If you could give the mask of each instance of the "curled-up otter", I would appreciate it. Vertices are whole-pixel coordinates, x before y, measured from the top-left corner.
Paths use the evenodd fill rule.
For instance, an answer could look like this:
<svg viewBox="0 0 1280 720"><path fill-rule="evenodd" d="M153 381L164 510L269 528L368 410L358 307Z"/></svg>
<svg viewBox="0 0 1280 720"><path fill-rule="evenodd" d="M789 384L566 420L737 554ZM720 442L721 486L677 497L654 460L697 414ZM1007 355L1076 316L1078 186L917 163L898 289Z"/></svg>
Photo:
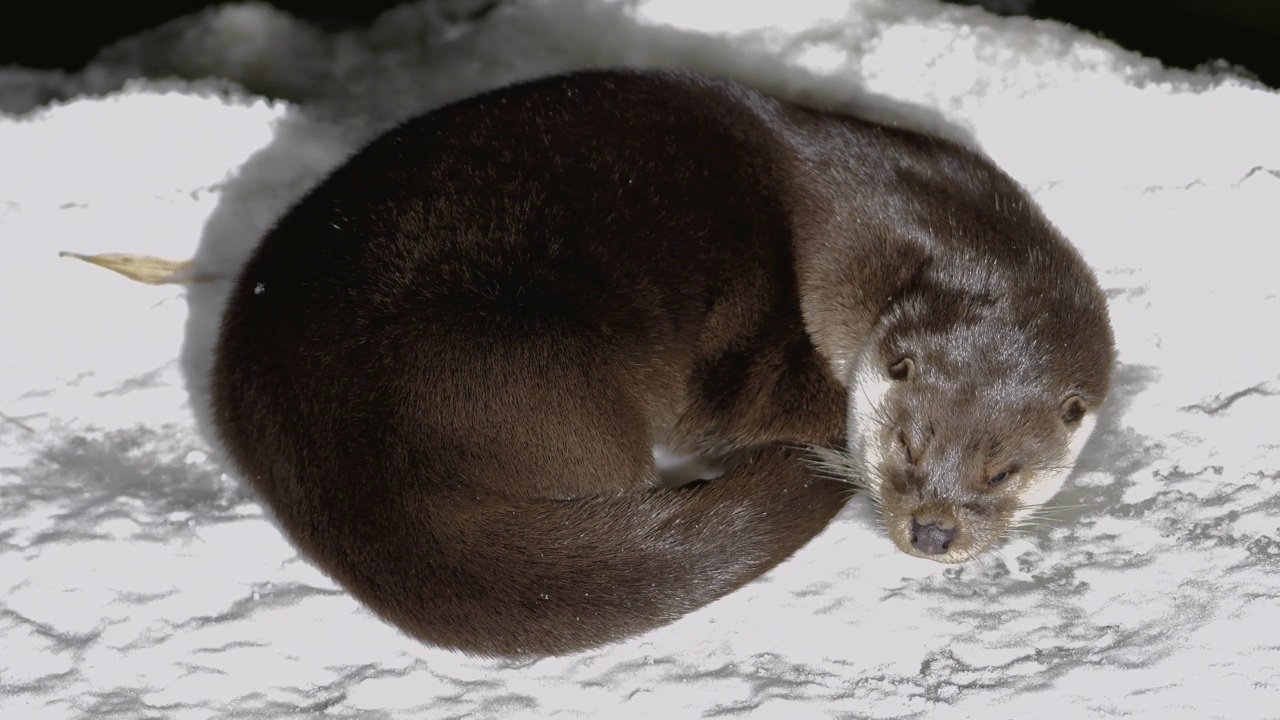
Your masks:
<svg viewBox="0 0 1280 720"><path fill-rule="evenodd" d="M881 507L887 536L908 555L960 562L998 546L1020 519L1059 490L1109 389L1114 346L1103 294L1090 270L1017 184L980 155L945 140L783 102L737 84L668 72L589 71L522 83L453 104L402 124L373 141L306 195L271 229L241 271L223 318L212 377L215 425L226 452L300 550L382 618L427 643L482 655L532 656L580 651L662 626L758 577L819 534L858 485ZM711 481L665 486L655 468L654 446L715 461L725 472Z"/></svg>

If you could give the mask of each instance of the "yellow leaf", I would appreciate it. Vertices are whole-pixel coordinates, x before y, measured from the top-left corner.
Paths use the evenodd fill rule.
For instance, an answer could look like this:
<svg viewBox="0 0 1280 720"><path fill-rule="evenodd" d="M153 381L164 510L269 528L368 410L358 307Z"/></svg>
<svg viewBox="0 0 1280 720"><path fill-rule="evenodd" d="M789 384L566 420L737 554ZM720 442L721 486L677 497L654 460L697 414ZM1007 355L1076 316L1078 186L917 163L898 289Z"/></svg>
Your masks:
<svg viewBox="0 0 1280 720"><path fill-rule="evenodd" d="M199 275L191 273L192 261L174 261L152 256L118 253L109 253L93 255L85 255L64 251L58 254L62 257L69 257L81 260L113 271L138 282L154 285L169 284L187 284L213 281L217 277L209 275Z"/></svg>

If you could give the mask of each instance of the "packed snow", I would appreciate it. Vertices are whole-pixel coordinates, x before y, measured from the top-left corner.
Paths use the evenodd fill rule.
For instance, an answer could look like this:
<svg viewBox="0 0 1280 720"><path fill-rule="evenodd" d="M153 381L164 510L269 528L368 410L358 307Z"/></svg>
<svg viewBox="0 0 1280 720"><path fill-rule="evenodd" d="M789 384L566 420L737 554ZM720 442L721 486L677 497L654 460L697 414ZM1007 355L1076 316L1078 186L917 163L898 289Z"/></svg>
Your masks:
<svg viewBox="0 0 1280 720"><path fill-rule="evenodd" d="M409 718L696 717L803 718L1276 718L1280 706L1280 464L1280 280L1280 94L1232 75L1175 71L1073 28L921 0L804 0L735 4L686 0L451 0L402 5L363 30L328 34L258 3L220 7L114 45L78 74L0 69L0 552L0 718ZM996 554L955 568L909 558L890 546L861 498L803 551L758 582L666 628L592 653L521 663L480 660L423 646L383 624L299 556L222 461L205 420L212 341L229 280L275 216L373 133L404 117L513 80L599 64L679 67L739 79L799 101L837 106L968 139L1024 184L1096 269L1110 299L1121 359L1113 395L1051 522ZM161 285L138 282L59 253L133 253L190 263Z"/></svg>

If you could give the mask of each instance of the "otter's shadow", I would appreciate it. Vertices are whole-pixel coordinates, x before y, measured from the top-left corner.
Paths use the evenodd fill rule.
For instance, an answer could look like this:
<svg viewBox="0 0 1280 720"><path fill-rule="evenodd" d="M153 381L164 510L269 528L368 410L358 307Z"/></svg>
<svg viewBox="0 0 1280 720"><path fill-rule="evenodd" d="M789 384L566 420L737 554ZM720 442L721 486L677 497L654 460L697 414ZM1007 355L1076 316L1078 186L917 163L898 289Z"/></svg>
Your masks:
<svg viewBox="0 0 1280 720"><path fill-rule="evenodd" d="M197 274L212 280L187 286L188 313L180 359L197 430L221 456L222 448L213 431L209 379L221 316L238 271L275 221L327 172L342 162L354 146L337 128L310 118L304 111L290 112L277 124L272 141L248 159L223 186L218 205L207 220L192 262Z"/></svg>

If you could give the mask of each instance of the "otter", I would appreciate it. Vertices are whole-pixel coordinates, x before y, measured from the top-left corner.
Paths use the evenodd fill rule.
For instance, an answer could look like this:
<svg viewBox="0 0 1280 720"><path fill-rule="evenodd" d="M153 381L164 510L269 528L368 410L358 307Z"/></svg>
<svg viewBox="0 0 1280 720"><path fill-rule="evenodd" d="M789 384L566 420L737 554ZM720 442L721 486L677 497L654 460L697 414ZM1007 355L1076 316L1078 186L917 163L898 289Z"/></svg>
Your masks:
<svg viewBox="0 0 1280 720"><path fill-rule="evenodd" d="M883 512L887 534L908 555L959 562L995 548L1018 521L1059 489L1108 391L1114 349L1105 299L1089 267L1014 181L974 150L917 132L792 104L732 82L679 72L600 69L542 78L487 92L409 120L373 140L306 194L270 229L240 272L224 312L211 377L214 426L224 451L298 549L380 617L425 643L483 656L526 657L578 652L652 630L737 589L789 557L827 526L857 486L867 489ZM655 446L716 464L722 474L673 487L655 469Z"/></svg>

